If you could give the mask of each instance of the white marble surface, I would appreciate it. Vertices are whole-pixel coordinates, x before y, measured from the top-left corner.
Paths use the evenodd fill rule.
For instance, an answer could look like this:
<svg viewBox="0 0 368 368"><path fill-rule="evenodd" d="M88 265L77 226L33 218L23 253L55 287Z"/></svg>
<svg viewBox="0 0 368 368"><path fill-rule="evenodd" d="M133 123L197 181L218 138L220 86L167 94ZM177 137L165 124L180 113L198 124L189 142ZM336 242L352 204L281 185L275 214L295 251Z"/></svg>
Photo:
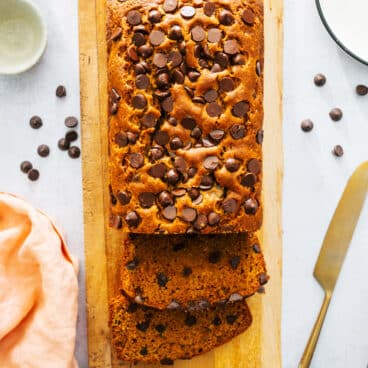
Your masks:
<svg viewBox="0 0 368 368"><path fill-rule="evenodd" d="M368 83L368 67L359 64L341 52L328 36L320 22L312 0L285 0L285 49L284 124L285 174L283 211L284 233L283 346L283 368L296 367L323 297L321 290L312 277L312 271L325 232L348 176L359 163L368 158L368 97L357 97L353 90L357 83ZM54 1L34 0L42 9L49 30L49 44L42 62L29 72L17 77L0 77L0 190L12 192L27 199L53 216L66 232L70 249L81 259L81 297L76 354L81 367L87 367L84 291L82 211L80 160L74 161L56 148L56 142L65 132L63 121L67 115L79 115L79 89L77 15L77 0ZM365 368L368 363L368 315L365 310L368 300L367 270L368 248L368 208L367 204L356 232L334 296L313 362L312 367ZM30 183L18 168L23 159L30 159L41 170L41 179L35 183ZM344 109L344 119L338 123L330 122L328 111L336 105ZM312 79L316 72L324 72L328 78L328 84L320 90L313 86ZM44 126L39 132L29 128L28 120L35 113L44 119ZM53 151L48 159L37 157L36 149L40 143L49 143ZM312 118L316 128L309 134L302 133L299 126L303 118ZM60 83L67 86L68 97L60 101L54 96L55 88ZM335 159L330 152L334 144L342 144L346 152L343 158Z"/></svg>

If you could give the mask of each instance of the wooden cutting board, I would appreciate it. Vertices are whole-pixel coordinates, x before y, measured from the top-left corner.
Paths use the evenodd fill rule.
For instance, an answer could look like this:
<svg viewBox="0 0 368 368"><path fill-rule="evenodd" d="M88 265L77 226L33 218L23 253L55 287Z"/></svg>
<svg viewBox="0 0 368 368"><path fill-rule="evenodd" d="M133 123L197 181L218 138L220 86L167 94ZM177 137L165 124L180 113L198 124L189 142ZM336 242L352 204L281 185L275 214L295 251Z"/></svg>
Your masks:
<svg viewBox="0 0 368 368"><path fill-rule="evenodd" d="M84 204L86 277L88 320L89 368L102 368L129 367L129 364L117 361L110 343L108 321L108 299L118 293L118 282L120 253L123 233L108 228L109 204L106 163L107 153L106 63L105 44L105 11L104 0L79 0L80 60L83 166L83 182ZM283 162L282 141L282 54L283 46L282 17L283 11L282 0L265 0L265 92L264 189L264 224L260 235L271 279L267 286L265 295L257 295L249 299L249 304L254 320L250 329L227 344L207 354L189 361L176 362L175 368L281 368L281 349L280 334L281 312L281 268L282 246L281 211L281 194Z"/></svg>

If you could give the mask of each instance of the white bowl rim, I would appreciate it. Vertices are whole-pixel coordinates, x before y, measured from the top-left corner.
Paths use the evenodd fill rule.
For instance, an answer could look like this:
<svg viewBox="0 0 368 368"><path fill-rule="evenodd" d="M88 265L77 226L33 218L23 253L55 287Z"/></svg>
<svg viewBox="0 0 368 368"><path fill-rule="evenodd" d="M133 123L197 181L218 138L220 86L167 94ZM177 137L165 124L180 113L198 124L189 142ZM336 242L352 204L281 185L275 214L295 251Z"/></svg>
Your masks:
<svg viewBox="0 0 368 368"><path fill-rule="evenodd" d="M8 69L6 67L0 68L0 75L14 75L22 73L27 71L37 64L42 57L46 49L48 38L47 29L46 24L41 14L40 9L32 0L15 0L19 3L28 4L32 9L37 19L41 26L42 32L42 37L40 41L39 46L33 56L29 58L26 62L21 63L18 68L15 65Z"/></svg>

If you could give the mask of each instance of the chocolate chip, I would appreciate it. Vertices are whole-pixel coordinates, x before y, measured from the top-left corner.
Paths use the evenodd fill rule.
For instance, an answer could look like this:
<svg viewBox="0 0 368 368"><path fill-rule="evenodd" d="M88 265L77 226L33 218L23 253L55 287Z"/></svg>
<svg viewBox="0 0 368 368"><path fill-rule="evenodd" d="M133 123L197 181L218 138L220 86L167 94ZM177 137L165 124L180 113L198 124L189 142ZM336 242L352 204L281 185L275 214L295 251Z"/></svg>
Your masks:
<svg viewBox="0 0 368 368"><path fill-rule="evenodd" d="M214 179L209 175L204 175L201 180L200 187L201 188L199 189L208 190L212 187L214 183Z"/></svg>
<svg viewBox="0 0 368 368"><path fill-rule="evenodd" d="M217 316L216 316L213 321L212 323L216 326L220 326L222 323L221 319Z"/></svg>
<svg viewBox="0 0 368 368"><path fill-rule="evenodd" d="M220 90L225 92L229 92L234 90L235 86L233 79L230 77L225 77L219 81L219 86Z"/></svg>
<svg viewBox="0 0 368 368"><path fill-rule="evenodd" d="M343 116L343 113L341 109L339 108L335 108L331 110L329 114L331 119L336 122L341 120Z"/></svg>
<svg viewBox="0 0 368 368"><path fill-rule="evenodd" d="M129 24L133 26L136 25L140 24L142 20L141 18L141 14L137 11L133 10L127 14L127 20Z"/></svg>
<svg viewBox="0 0 368 368"><path fill-rule="evenodd" d="M133 36L132 40L133 40L134 45L138 47L144 45L146 42L146 40L144 36L141 32L136 32Z"/></svg>
<svg viewBox="0 0 368 368"><path fill-rule="evenodd" d="M262 73L262 68L261 63L262 62L258 61L256 63L256 73L259 77Z"/></svg>
<svg viewBox="0 0 368 368"><path fill-rule="evenodd" d="M141 348L140 353L142 356L146 356L148 353L147 347L145 346Z"/></svg>
<svg viewBox="0 0 368 368"><path fill-rule="evenodd" d="M226 169L230 172L236 172L240 167L240 161L234 158L228 158L225 163L225 165Z"/></svg>
<svg viewBox="0 0 368 368"><path fill-rule="evenodd" d="M163 101L161 103L162 106L164 100L169 97L171 97L171 95L169 91L157 90L155 91L154 92L154 96L158 98L159 101Z"/></svg>
<svg viewBox="0 0 368 368"><path fill-rule="evenodd" d="M168 89L170 82L170 77L168 73L162 72L164 73L160 73L157 77L157 84L158 88L163 89Z"/></svg>
<svg viewBox="0 0 368 368"><path fill-rule="evenodd" d="M134 303L130 303L128 306L127 311L129 313L135 313L138 309L138 305Z"/></svg>
<svg viewBox="0 0 368 368"><path fill-rule="evenodd" d="M204 11L205 15L209 16L209 17L213 15L216 9L216 7L215 3L210 2L206 2L204 5Z"/></svg>
<svg viewBox="0 0 368 368"><path fill-rule="evenodd" d="M246 173L248 174L243 175L241 179L241 185L247 187L253 187L255 184L257 180L256 176L255 175L251 173Z"/></svg>
<svg viewBox="0 0 368 368"><path fill-rule="evenodd" d="M73 146L68 149L68 154L70 158L75 159L79 158L81 153L80 148L76 146Z"/></svg>
<svg viewBox="0 0 368 368"><path fill-rule="evenodd" d="M159 23L161 21L162 17L161 13L157 10L151 10L149 13L148 19L151 23L156 24L154 23Z"/></svg>
<svg viewBox="0 0 368 368"><path fill-rule="evenodd" d="M144 74L140 74L142 75L138 75L135 82L136 86L138 89L142 89L144 90L148 88L150 81L149 83L149 78Z"/></svg>
<svg viewBox="0 0 368 368"><path fill-rule="evenodd" d="M230 259L230 264L232 268L232 269L236 270L238 267L240 263L241 259L241 257L239 256L235 256Z"/></svg>
<svg viewBox="0 0 368 368"><path fill-rule="evenodd" d="M247 113L249 110L249 103L246 101L242 101L235 104L232 109L232 114L237 117L243 118Z"/></svg>
<svg viewBox="0 0 368 368"><path fill-rule="evenodd" d="M201 73L195 70L192 70L188 72L188 77L191 82L193 82L197 81L201 74L199 74Z"/></svg>
<svg viewBox="0 0 368 368"><path fill-rule="evenodd" d="M61 98L65 97L67 93L66 94L66 90L65 86L59 85L56 90L56 96L60 98ZM121 28L120 31L121 33Z"/></svg>
<svg viewBox="0 0 368 368"><path fill-rule="evenodd" d="M78 119L76 117L70 116L65 119L65 126L68 128L73 128L77 127L78 123Z"/></svg>
<svg viewBox="0 0 368 368"><path fill-rule="evenodd" d="M169 39L178 41L182 39L183 38L182 31L180 27L181 26L175 25L171 27L168 34Z"/></svg>
<svg viewBox="0 0 368 368"><path fill-rule="evenodd" d="M198 140L199 139L201 138L202 132L200 128L196 126L196 128L195 126L191 132L190 136Z"/></svg>
<svg viewBox="0 0 368 368"><path fill-rule="evenodd" d="M245 203L245 210L246 214L251 215L253 215L257 212L258 208L258 204L256 200L249 198Z"/></svg>
<svg viewBox="0 0 368 368"><path fill-rule="evenodd" d="M232 198L228 198L223 202L222 206L224 213L229 214L236 212L237 208L237 202L236 200Z"/></svg>
<svg viewBox="0 0 368 368"><path fill-rule="evenodd" d="M182 217L184 221L189 222L194 222L197 217L197 211L195 209L187 207L188 208L184 208L182 212Z"/></svg>
<svg viewBox="0 0 368 368"><path fill-rule="evenodd" d="M184 88L187 93L189 97L193 98L194 96L194 92L190 87L186 86L184 86Z"/></svg>
<svg viewBox="0 0 368 368"><path fill-rule="evenodd" d="M191 130L196 126L196 122L192 117L186 116L188 117L183 118L181 122L181 125L186 129Z"/></svg>
<svg viewBox="0 0 368 368"><path fill-rule="evenodd" d="M197 320L195 316L188 314L186 317L184 322L185 324L186 325L190 327L194 326L197 322Z"/></svg>
<svg viewBox="0 0 368 368"><path fill-rule="evenodd" d="M209 103L206 108L207 114L211 117L216 117L222 114L222 107L216 102L211 102L213 103Z"/></svg>
<svg viewBox="0 0 368 368"><path fill-rule="evenodd" d="M156 178L163 179L166 173L167 169L165 164L164 163L160 163L153 166L148 170L148 174L153 177Z"/></svg>
<svg viewBox="0 0 368 368"><path fill-rule="evenodd" d="M245 65L245 58L240 54L238 54L234 56L233 55L232 62L235 66L236 65Z"/></svg>
<svg viewBox="0 0 368 368"><path fill-rule="evenodd" d="M48 146L44 144L43 144L38 147L37 152L41 157L45 157L49 156L50 152L50 150L49 146Z"/></svg>
<svg viewBox="0 0 368 368"><path fill-rule="evenodd" d="M191 199L194 200L198 198L200 194L200 191L198 189L194 188L190 188L188 191L188 194Z"/></svg>
<svg viewBox="0 0 368 368"><path fill-rule="evenodd" d="M124 191L120 191L122 192L118 192L117 197L119 201L122 205L126 205L130 203L131 197L132 196L128 193Z"/></svg>
<svg viewBox="0 0 368 368"><path fill-rule="evenodd" d="M358 85L356 88L356 93L361 96L364 96L368 94L368 87L364 85Z"/></svg>
<svg viewBox="0 0 368 368"><path fill-rule="evenodd" d="M206 91L204 95L205 100L208 102L213 102L217 99L218 95L217 91L212 89L207 91Z"/></svg>
<svg viewBox="0 0 368 368"><path fill-rule="evenodd" d="M128 48L127 52L130 59L135 62L139 61L139 57L135 48L135 47L132 46ZM142 52L146 46L144 45L139 48L141 49L142 47Z"/></svg>
<svg viewBox="0 0 368 368"><path fill-rule="evenodd" d="M314 80L314 84L319 87L320 87L324 86L326 82L326 76L320 73L316 75L315 74Z"/></svg>
<svg viewBox="0 0 368 368"><path fill-rule="evenodd" d="M180 13L182 17L186 19L190 19L190 18L194 17L195 13L196 13L195 9L191 6L184 6L180 9Z"/></svg>
<svg viewBox="0 0 368 368"><path fill-rule="evenodd" d="M215 212L210 212L208 216L208 223L210 226L214 226L218 224L220 221L220 216Z"/></svg>
<svg viewBox="0 0 368 368"><path fill-rule="evenodd" d="M133 153L129 155L130 166L137 169L143 166L144 162L144 158L142 154L140 153Z"/></svg>
<svg viewBox="0 0 368 368"><path fill-rule="evenodd" d="M259 276L259 280L261 285L265 285L268 281L268 277L266 273L261 273Z"/></svg>
<svg viewBox="0 0 368 368"><path fill-rule="evenodd" d="M197 96L193 98L192 102L195 103L205 104L206 103L206 99L205 101L204 97L201 96Z"/></svg>
<svg viewBox="0 0 368 368"><path fill-rule="evenodd" d="M120 132L115 135L115 141L119 146L120 147L124 147L128 145L128 141L127 134L124 132Z"/></svg>
<svg viewBox="0 0 368 368"><path fill-rule="evenodd" d="M163 217L168 220L171 221L172 221L176 218L177 212L177 211L176 207L172 206L167 206L162 212Z"/></svg>
<svg viewBox="0 0 368 368"><path fill-rule="evenodd" d="M142 125L147 128L152 128L156 126L157 122L155 115L152 113L147 113L149 114L145 114L142 119Z"/></svg>
<svg viewBox="0 0 368 368"><path fill-rule="evenodd" d="M183 174L184 174L187 168L187 166L186 162L183 157L176 156L174 159L174 166L177 170Z"/></svg>
<svg viewBox="0 0 368 368"><path fill-rule="evenodd" d="M172 190L172 194L176 197L183 197L186 193L187 192L185 188L179 188Z"/></svg>
<svg viewBox="0 0 368 368"><path fill-rule="evenodd" d="M233 139L237 140L242 138L245 137L245 127L244 125L236 124L230 128L230 133Z"/></svg>
<svg viewBox="0 0 368 368"><path fill-rule="evenodd" d="M164 191L159 194L158 200L162 207L166 207L171 206L174 204L174 199L172 195L167 191Z"/></svg>
<svg viewBox="0 0 368 368"><path fill-rule="evenodd" d="M169 124L173 126L177 126L177 122L176 118L175 118L171 116L168 118L168 120Z"/></svg>
<svg viewBox="0 0 368 368"><path fill-rule="evenodd" d="M133 271L134 270L138 267L139 263L139 259L138 258L134 258L133 260L128 262L125 266L127 270Z"/></svg>
<svg viewBox="0 0 368 368"><path fill-rule="evenodd" d="M254 174L257 175L260 173L261 169L261 164L259 160L255 159L252 159L247 162L247 167L248 171L249 171Z"/></svg>
<svg viewBox="0 0 368 368"><path fill-rule="evenodd" d="M210 138L216 142L217 142L221 141L224 137L225 133L223 130L217 129L218 130L214 130L209 133Z"/></svg>
<svg viewBox="0 0 368 368"><path fill-rule="evenodd" d="M160 360L160 364L163 365L173 365L174 363L175 362L171 359L167 358L164 358ZM173 0L165 0L168 1L175 1Z"/></svg>
<svg viewBox="0 0 368 368"><path fill-rule="evenodd" d="M147 45L143 45L138 48L138 54L144 58L148 58L152 56L153 52L153 48L151 46ZM133 61L137 61L139 60L138 56L136 60L133 59ZM129 48L128 51L129 53ZM130 54L129 55L130 57Z"/></svg>
<svg viewBox="0 0 368 368"><path fill-rule="evenodd" d="M313 129L314 125L312 121L310 119L306 119L302 121L301 125L301 129L305 132L309 132Z"/></svg>
<svg viewBox="0 0 368 368"><path fill-rule="evenodd" d="M170 97L165 98L162 103L162 107L164 111L168 113L172 112L173 108L173 99L170 95Z"/></svg>
<svg viewBox="0 0 368 368"><path fill-rule="evenodd" d="M211 69L211 73L218 73L222 71L222 67L217 63L215 63Z"/></svg>
<svg viewBox="0 0 368 368"><path fill-rule="evenodd" d="M170 138L168 133L164 131L159 130L154 134L153 138L159 145L163 146L169 143Z"/></svg>
<svg viewBox="0 0 368 368"><path fill-rule="evenodd" d="M183 143L181 139L178 137L174 137L170 142L170 148L174 150L175 150L179 149L183 147Z"/></svg>
<svg viewBox="0 0 368 368"><path fill-rule="evenodd" d="M216 53L214 60L215 62L214 68L216 64L220 65L220 67L225 68L228 66L229 62L229 57L224 53L220 52ZM223 69L219 68L221 69L217 71L221 71Z"/></svg>
<svg viewBox="0 0 368 368"><path fill-rule="evenodd" d="M139 137L139 134L131 132L127 132L126 135L127 133L127 138L129 143L131 144L135 144Z"/></svg>
<svg viewBox="0 0 368 368"><path fill-rule="evenodd" d="M203 214L199 214L197 218L194 223L194 228L199 231L204 229L207 225L207 217Z"/></svg>
<svg viewBox="0 0 368 368"><path fill-rule="evenodd" d="M222 10L219 15L219 19L220 23L227 26L232 24L234 22L234 18L231 12L227 10Z"/></svg>
<svg viewBox="0 0 368 368"><path fill-rule="evenodd" d="M227 315L226 318L227 323L231 325L234 324L237 319L237 316L235 315Z"/></svg>
<svg viewBox="0 0 368 368"><path fill-rule="evenodd" d="M165 332L167 328L166 326L162 324L159 324L154 327L156 331L160 333L161 334Z"/></svg>
<svg viewBox="0 0 368 368"><path fill-rule="evenodd" d="M155 200L156 198L154 194L150 192L142 192L144 193L140 193L138 197L140 204L143 208L148 208L152 207L155 203Z"/></svg>
<svg viewBox="0 0 368 368"><path fill-rule="evenodd" d="M254 244L252 247L253 251L257 254L260 254L261 253L261 249L259 245L258 244Z"/></svg>
<svg viewBox="0 0 368 368"><path fill-rule="evenodd" d="M25 161L21 163L20 167L22 172L27 174L31 169L32 171L33 166L31 162L27 161Z"/></svg>
<svg viewBox="0 0 368 368"><path fill-rule="evenodd" d="M142 94L137 94L137 95L133 97L132 103L134 108L138 109L142 109L146 108L147 104L147 102L146 97Z"/></svg>
<svg viewBox="0 0 368 368"><path fill-rule="evenodd" d="M208 32L208 42L213 43L219 43L221 41L222 37L222 33L220 29L215 28L211 28Z"/></svg>
<svg viewBox="0 0 368 368"><path fill-rule="evenodd" d="M136 328L142 332L146 332L148 330L150 323L149 321L143 321L145 322L138 323L136 324Z"/></svg>
<svg viewBox="0 0 368 368"><path fill-rule="evenodd" d="M30 125L33 129L37 129L41 128L43 124L42 119L38 116L33 116L30 120Z"/></svg>
<svg viewBox="0 0 368 368"><path fill-rule="evenodd" d="M149 39L152 45L157 46L161 45L164 42L165 38L165 34L161 31L152 31L149 37Z"/></svg>
<svg viewBox="0 0 368 368"><path fill-rule="evenodd" d="M162 53L156 53L153 58L153 62L158 68L162 68L166 66L168 60L167 59L166 55Z"/></svg>
<svg viewBox="0 0 368 368"><path fill-rule="evenodd" d="M174 185L179 181L180 177L178 173L175 169L171 169L167 172L166 177L167 181L169 184Z"/></svg>
<svg viewBox="0 0 368 368"><path fill-rule="evenodd" d="M211 264L215 264L219 262L220 262L222 255L220 251L214 251L210 253L208 259Z"/></svg>
<svg viewBox="0 0 368 368"><path fill-rule="evenodd" d="M262 144L263 142L264 136L264 132L263 130L259 130L257 133L256 138L256 140L258 144Z"/></svg>
<svg viewBox="0 0 368 368"><path fill-rule="evenodd" d="M28 173L28 179L32 181L36 181L38 180L40 175L39 171L35 169L31 169Z"/></svg>
<svg viewBox="0 0 368 368"><path fill-rule="evenodd" d="M336 156L339 157L343 156L344 155L344 151L342 146L340 145L336 145L333 149L332 153Z"/></svg>
<svg viewBox="0 0 368 368"><path fill-rule="evenodd" d="M174 12L176 10L178 5L178 1L176 0L165 0L163 6L164 11L167 12Z"/></svg>
<svg viewBox="0 0 368 368"><path fill-rule="evenodd" d="M162 147L158 146L153 146L155 147L150 148L149 153L150 158L154 161L156 161L163 157L164 155L164 149Z"/></svg>
<svg viewBox="0 0 368 368"><path fill-rule="evenodd" d="M194 167L190 167L188 171L188 176L191 178L195 176L198 170L196 170L198 169Z"/></svg>
<svg viewBox="0 0 368 368"><path fill-rule="evenodd" d="M140 218L138 214L134 211L129 211L125 217L125 220L129 227L136 227L138 226L140 222Z"/></svg>
<svg viewBox="0 0 368 368"><path fill-rule="evenodd" d="M185 76L184 75L180 70L174 70L173 73L173 79L175 83L179 84L183 84L185 80Z"/></svg>
<svg viewBox="0 0 368 368"><path fill-rule="evenodd" d="M77 131L68 131L65 135L65 140L70 143L71 142L73 142L77 140L78 139L78 135Z"/></svg>
<svg viewBox="0 0 368 368"><path fill-rule="evenodd" d="M165 287L168 282L169 281L167 276L163 273L158 273L157 276L157 282L161 287Z"/></svg>
<svg viewBox="0 0 368 368"><path fill-rule="evenodd" d="M201 26L196 26L192 29L191 34L193 41L198 42L200 42L204 40L206 36L206 32L204 30Z"/></svg>
<svg viewBox="0 0 368 368"><path fill-rule="evenodd" d="M109 226L112 228L117 229L121 229L123 225L121 217L117 215L111 215L109 219Z"/></svg>
<svg viewBox="0 0 368 368"><path fill-rule="evenodd" d="M248 25L252 26L254 24L255 20L255 15L253 11L249 8L248 8L244 10L242 14L242 20Z"/></svg>
<svg viewBox="0 0 368 368"><path fill-rule="evenodd" d="M212 171L216 170L219 165L219 160L217 156L208 156L204 161L203 166L208 170Z"/></svg>
<svg viewBox="0 0 368 368"><path fill-rule="evenodd" d="M185 277L189 277L192 273L193 272L191 268L189 267L184 267L182 273L183 276Z"/></svg>

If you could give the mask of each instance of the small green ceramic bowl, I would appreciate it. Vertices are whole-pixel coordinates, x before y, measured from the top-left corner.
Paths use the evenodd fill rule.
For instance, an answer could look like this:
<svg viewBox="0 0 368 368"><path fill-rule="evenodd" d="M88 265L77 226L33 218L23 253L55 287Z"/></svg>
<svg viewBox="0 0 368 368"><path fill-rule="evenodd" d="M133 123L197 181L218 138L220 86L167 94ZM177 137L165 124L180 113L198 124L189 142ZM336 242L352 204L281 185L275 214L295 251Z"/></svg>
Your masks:
<svg viewBox="0 0 368 368"><path fill-rule="evenodd" d="M38 62L44 53L47 43L47 32L46 27L39 10L30 0L0 0L0 74L17 74L28 70Z"/></svg>

